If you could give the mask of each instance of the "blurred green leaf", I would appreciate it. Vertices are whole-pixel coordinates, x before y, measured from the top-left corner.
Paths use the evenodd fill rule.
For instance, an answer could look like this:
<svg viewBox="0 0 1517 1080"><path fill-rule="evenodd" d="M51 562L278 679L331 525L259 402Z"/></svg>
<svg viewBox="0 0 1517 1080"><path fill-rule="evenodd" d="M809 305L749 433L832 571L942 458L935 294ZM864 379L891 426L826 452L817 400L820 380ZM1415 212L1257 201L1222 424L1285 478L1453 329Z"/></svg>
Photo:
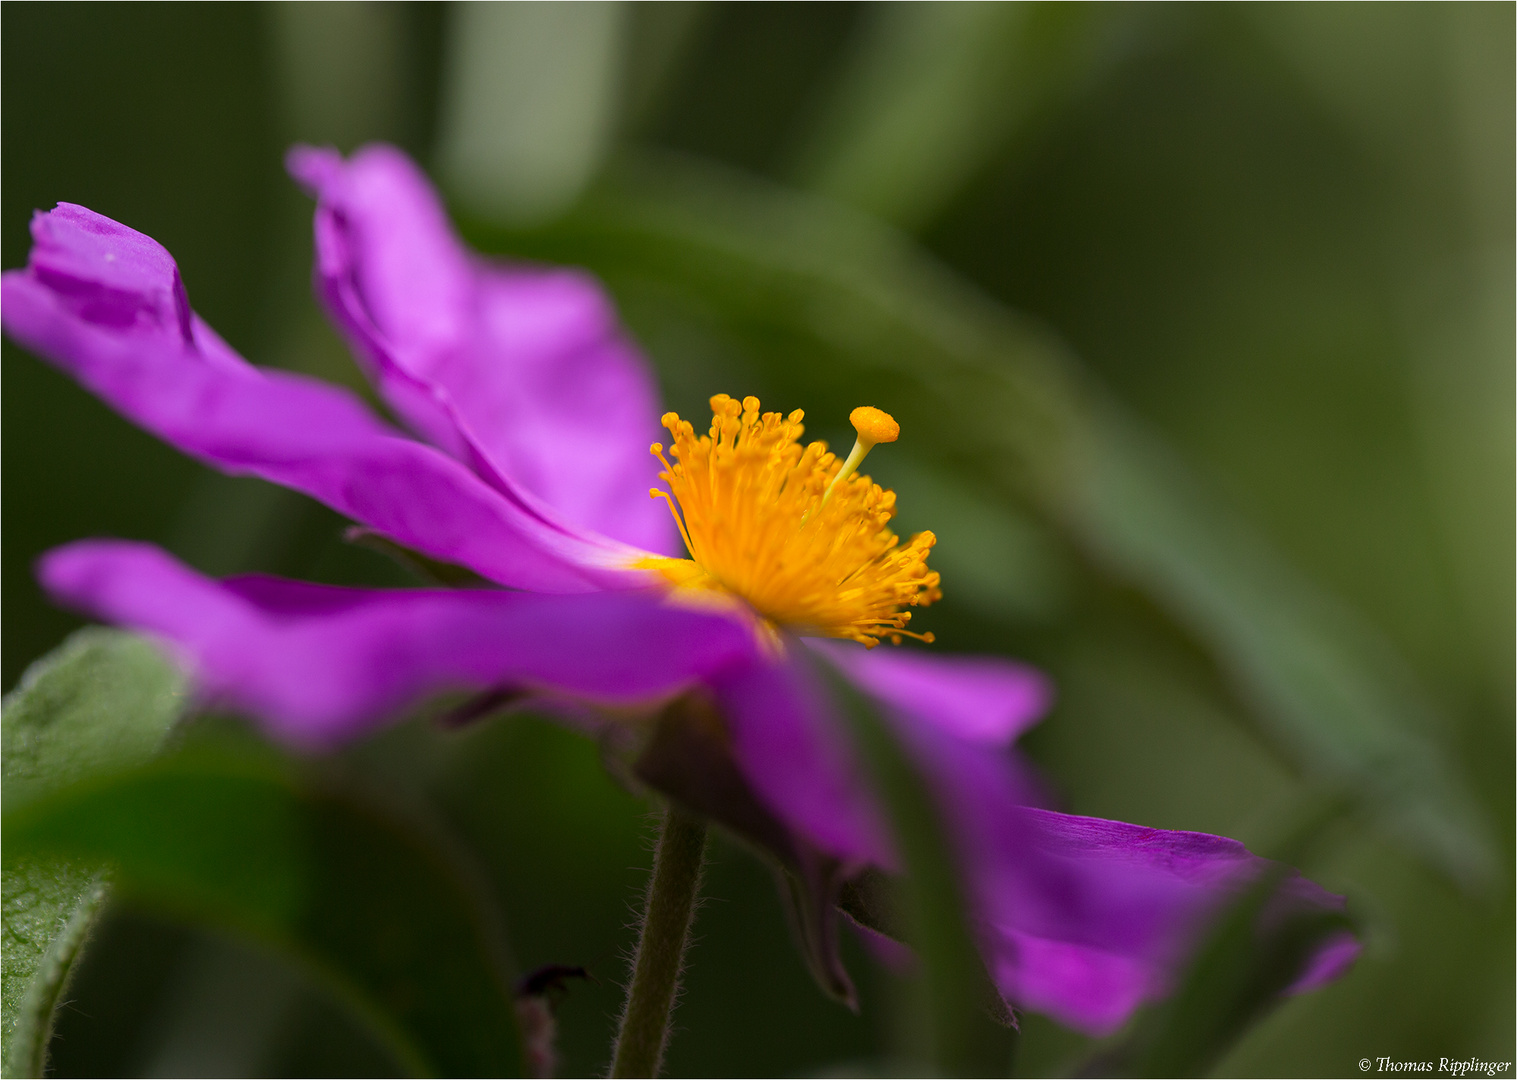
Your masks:
<svg viewBox="0 0 1517 1080"><path fill-rule="evenodd" d="M1046 101L1075 86L1103 53L1111 22L1131 13L1106 5L1023 3L900 3L879 6L813 128L805 135L794 172L802 185L870 212L909 229L930 220Z"/></svg>
<svg viewBox="0 0 1517 1080"><path fill-rule="evenodd" d="M1268 906L1290 871L1282 865L1262 878L1225 912L1194 958L1178 990L1164 1002L1142 1013L1116 1045L1097 1054L1076 1073L1082 1076L1182 1077L1205 1075L1244 1032L1281 1002L1283 995L1300 976L1318 947L1331 937L1354 929L1351 919L1339 911L1300 912L1271 921Z"/></svg>
<svg viewBox="0 0 1517 1080"><path fill-rule="evenodd" d="M879 222L825 201L676 158L632 161L564 222L530 234L473 229L485 247L590 266L616 290L628 317L655 349L693 327L706 343L694 349L705 365L724 346L767 394L844 414L862 399L889 403L914 446L936 467L975 483L991 500L1026 504L1099 572L1140 589L1211 652L1265 734L1318 783L1350 792L1377 812L1387 831L1466 885L1488 881L1493 859L1486 824L1431 731L1434 713L1404 665L1363 622L1315 589L1227 510L1216 504L1146 430L1097 388L1051 335L983 295Z"/></svg>
<svg viewBox="0 0 1517 1080"><path fill-rule="evenodd" d="M621 4L582 3L563 5L486 5L455 8L450 19L449 63L440 122L439 160L444 171L473 204L513 220L534 221L548 218L573 201L593 175L608 150L620 99L619 77L626 40L627 11Z"/></svg>
<svg viewBox="0 0 1517 1080"><path fill-rule="evenodd" d="M898 1034L905 1065L927 1064L941 1076L997 1076L1009 1074L1014 1046L1010 1013L991 981L963 915L966 909L952 857L953 846L922 776L873 706L846 682L827 671L824 677L849 716L885 799L895 837L906 865L906 872L893 886L892 906L897 906L904 925L904 938L912 944L921 968L911 980ZM851 913L863 911L864 890L855 888L849 895Z"/></svg>
<svg viewBox="0 0 1517 1080"><path fill-rule="evenodd" d="M505 938L482 891L444 841L382 815L357 799L300 778L294 768L255 750L202 742L139 769L70 786L8 811L5 824L6 855L110 863L122 894L183 917L251 936L296 959L347 1003L406 1067L423 1075L517 1075L522 1070Z"/></svg>
<svg viewBox="0 0 1517 1080"><path fill-rule="evenodd" d="M101 770L133 766L152 757L183 708L184 676L146 640L118 631L87 627L30 668L3 704L1 764L7 802L62 785ZM105 877L99 861L19 854L7 844L3 865L3 1020L5 1076L43 1076L55 1012L106 895Z"/></svg>
<svg viewBox="0 0 1517 1080"><path fill-rule="evenodd" d="M1295 574L1253 532L1208 501L1169 451L1136 424L1108 409L1097 431L1086 482L1073 509L1087 545L1097 558L1159 598L1171 615L1206 642L1265 732L1326 789L1354 793L1374 809L1391 835L1408 842L1467 887L1487 884L1495 868L1487 828L1472 796L1431 734L1437 727L1437 713L1405 664L1369 626Z"/></svg>

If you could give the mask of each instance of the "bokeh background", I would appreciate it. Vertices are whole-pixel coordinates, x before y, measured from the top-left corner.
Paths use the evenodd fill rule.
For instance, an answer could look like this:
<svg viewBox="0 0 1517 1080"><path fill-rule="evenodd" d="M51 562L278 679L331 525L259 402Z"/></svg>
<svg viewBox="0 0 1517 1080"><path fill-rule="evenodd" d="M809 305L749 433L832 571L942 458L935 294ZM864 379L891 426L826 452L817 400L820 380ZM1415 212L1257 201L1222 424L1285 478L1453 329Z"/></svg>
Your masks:
<svg viewBox="0 0 1517 1080"><path fill-rule="evenodd" d="M1349 804L1300 854L1305 872L1351 899L1368 943L1357 970L1330 989L1280 1007L1217 1066L1220 1075L1355 1075L1360 1057L1513 1059L1513 5L596 4L3 5L0 253L7 268L25 262L31 211L74 200L150 234L174 252L197 310L248 358L352 382L356 374L309 297L310 205L281 172L291 141L400 143L440 181L472 241L498 253L584 264L604 276L659 373L666 400L689 415L718 390L808 410L814 433L840 441L848 406L870 401L907 420L903 441L870 459L875 477L902 494L902 526L937 530L947 598L928 620L945 648L1029 657L1054 674L1061 700L1027 744L1071 811L1233 836L1269 853L1331 796ZM573 987L562 1007L566 1075L604 1068L634 900L650 861L647 807L607 778L590 744L526 716L448 737L414 723L349 753L341 764L448 824L491 882L521 964L585 963L598 980ZM79 623L46 603L29 576L37 553L76 536L152 539L213 574L255 570L333 582L400 583L382 557L344 544L336 516L285 491L210 474L132 427L9 341L3 351L3 685ZM397 1069L355 1020L292 966L233 938L125 905L112 910L73 989L53 1058L57 1075L374 1075ZM735 844L718 840L669 1065L671 1075L856 1075L890 1054L893 1017L881 976L855 951L865 1006L855 1017L809 983L764 866ZM1020 1076L1059 1073L1088 1052L1086 1041L1034 1016L1025 1021L1013 1068ZM1040 410L1074 416L1112 467L1040 444ZM1030 411L986 409L965 364L989 379L1028 379ZM938 351L870 332L870 311L904 319Z"/></svg>

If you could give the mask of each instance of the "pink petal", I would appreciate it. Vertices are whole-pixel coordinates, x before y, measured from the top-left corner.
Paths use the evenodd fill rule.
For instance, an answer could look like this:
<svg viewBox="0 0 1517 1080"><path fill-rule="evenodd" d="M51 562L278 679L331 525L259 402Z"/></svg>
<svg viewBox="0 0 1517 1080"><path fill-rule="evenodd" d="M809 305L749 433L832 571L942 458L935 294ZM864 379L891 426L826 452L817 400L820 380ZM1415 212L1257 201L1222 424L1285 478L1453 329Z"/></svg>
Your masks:
<svg viewBox="0 0 1517 1080"><path fill-rule="evenodd" d="M1029 666L995 657L947 655L906 647L878 647L869 649L849 643L810 640L806 643L840 669L856 685L886 706L964 739L995 745L1008 745L1039 720L1052 703L1052 685L1042 673Z"/></svg>
<svg viewBox="0 0 1517 1080"><path fill-rule="evenodd" d="M506 478L564 520L648 550L669 554L675 533L667 510L646 495L660 468L647 449L659 436L657 395L651 373L618 324L613 307L596 281L580 271L489 262L473 255L457 240L436 193L412 161L393 147L373 144L344 161L333 151L298 147L289 154L289 169L316 194L317 291L352 344L380 392L416 432L480 470L487 479Z"/></svg>
<svg viewBox="0 0 1517 1080"><path fill-rule="evenodd" d="M173 259L151 239L81 207L65 204L33 220L34 245L27 270L4 273L0 289L4 328L14 339L57 365L134 422L209 465L236 475L255 475L306 493L398 542L444 560L464 564L492 580L515 587L558 592L641 585L644 575L624 569L640 553L610 540L576 532L546 518L508 488L494 488L451 458L382 424L355 397L341 389L295 374L250 366L190 311Z"/></svg>
<svg viewBox="0 0 1517 1080"><path fill-rule="evenodd" d="M505 687L561 693L592 702L626 704L660 699L750 655L755 643L747 628L724 617L665 606L654 595L626 592L557 596L495 590L372 590L336 588L261 577L216 581L202 576L149 544L85 540L50 552L39 562L39 578L54 599L107 621L153 634L185 659L204 698L251 715L294 744L323 744L362 733L439 690L477 691Z"/></svg>

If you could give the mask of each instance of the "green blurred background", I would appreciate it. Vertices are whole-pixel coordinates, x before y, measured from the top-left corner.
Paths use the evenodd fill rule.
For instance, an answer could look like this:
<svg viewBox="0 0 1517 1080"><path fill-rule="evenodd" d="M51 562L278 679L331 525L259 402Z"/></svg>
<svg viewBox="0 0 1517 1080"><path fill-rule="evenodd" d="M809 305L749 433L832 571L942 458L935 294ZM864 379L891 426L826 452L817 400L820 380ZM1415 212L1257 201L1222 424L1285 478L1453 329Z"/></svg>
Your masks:
<svg viewBox="0 0 1517 1080"><path fill-rule="evenodd" d="M51 5L4 4L2 262L24 263L31 210L74 200L154 236L177 257L195 308L250 360L356 379L309 296L309 203L281 173L289 142L399 142L440 181L477 245L589 265L605 276L658 370L666 400L689 415L718 390L808 410L816 435L840 439L847 407L865 401L910 416L910 388L964 385L923 359L906 375L837 360L861 335L775 287L789 263L847 277L893 259L899 307L920 303L944 341L1005 323L1114 430L1135 431L1168 476L1228 522L1192 553L1168 545L1166 576L1123 575L1099 522L1062 514L1035 482L1000 484L977 468L977 448L1010 438L964 398L963 445L942 406L870 465L902 494L902 526L937 530L947 598L927 619L945 649L1031 657L1056 677L1058 708L1026 742L1073 812L1227 834L1269 852L1343 775L1313 761L1312 735L1285 737L1235 658L1273 610L1222 596L1207 610L1177 581L1220 547L1289 567L1290 596L1345 631L1438 760L1471 841L1432 851L1383 806L1345 814L1305 854L1303 869L1351 902L1367 926L1367 951L1352 975L1280 1008L1217 1067L1221 1075L1355 1075L1360 1057L1513 1059L1513 5L602 4ZM408 725L346 755L341 766L379 781L460 836L499 896L519 962L588 964L598 981L573 988L563 1005L565 1074L603 1069L635 898L650 860L647 808L605 777L591 745L528 717L449 737ZM28 567L46 547L90 534L152 539L213 574L257 570L332 582L401 583L384 559L341 542L341 520L292 494L207 473L120 419L8 341L4 346L4 686L79 623L41 598ZM281 960L143 908L113 909L72 992L53 1060L57 1075L365 1075L395 1069L343 1009ZM811 986L764 868L734 843L718 841L669 1065L672 1075L806 1075L864 1069L892 1048L886 978L853 953L866 1007L854 1017ZM684 212L769 242L751 277L710 286L677 225ZM1085 1040L1030 1017L1014 1065L1023 1076L1059 1072L1086 1052ZM786 337L804 322L811 352Z"/></svg>

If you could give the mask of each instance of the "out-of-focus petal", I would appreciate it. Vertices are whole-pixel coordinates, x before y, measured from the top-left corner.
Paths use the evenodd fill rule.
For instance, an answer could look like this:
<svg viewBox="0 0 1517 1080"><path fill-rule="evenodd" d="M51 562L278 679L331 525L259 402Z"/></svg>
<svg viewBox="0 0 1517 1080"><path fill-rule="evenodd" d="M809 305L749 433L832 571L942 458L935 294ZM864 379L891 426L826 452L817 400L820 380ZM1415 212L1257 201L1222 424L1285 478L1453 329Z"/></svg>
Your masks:
<svg viewBox="0 0 1517 1080"><path fill-rule="evenodd" d="M408 547L466 566L501 584L542 591L567 592L639 583L642 575L623 569L639 553L612 541L559 527L442 453L386 427L347 391L302 376L248 365L191 311L171 255L149 238L79 206L62 204L32 221L34 244L27 270L6 272L0 285L4 330L20 343L50 360L133 421L201 461L232 474L254 475L301 491Z"/></svg>
<svg viewBox="0 0 1517 1080"><path fill-rule="evenodd" d="M1292 996L1314 991L1344 975L1352 966L1362 949L1361 943L1351 932L1343 931L1330 937L1319 949L1304 970L1285 993Z"/></svg>
<svg viewBox="0 0 1517 1080"><path fill-rule="evenodd" d="M667 509L647 497L660 468L647 449L659 434L657 397L650 371L620 327L606 295L595 281L580 271L489 263L466 250L453 232L437 194L414 163L394 147L372 144L345 161L335 151L298 147L289 156L289 169L318 199L315 228L317 290L381 393L417 432L491 477L508 477L569 522L658 553L670 553L675 533Z"/></svg>
<svg viewBox="0 0 1517 1080"><path fill-rule="evenodd" d="M991 975L1008 1000L1095 1036L1115 1032L1139 1005L1169 994L1212 919L1270 865L1233 840L1204 834L1154 829L1026 807L1018 776L1002 750L951 736L940 728L897 721L898 729L926 774L944 810ZM1355 942L1337 936L1321 946L1293 989L1307 989L1341 973L1358 950ZM1293 874L1274 899L1272 911L1341 908L1342 899Z"/></svg>
<svg viewBox="0 0 1517 1080"><path fill-rule="evenodd" d="M747 628L727 618L667 606L648 594L617 592L556 596L492 590L370 590L337 588L259 577L219 582L202 576L149 544L86 540L50 552L39 562L39 579L55 599L106 621L152 634L169 643L190 666L202 696L254 716L283 738L299 744L323 744L364 731L435 691L516 688L553 691L604 704L659 699L751 654L755 643Z"/></svg>
<svg viewBox="0 0 1517 1080"><path fill-rule="evenodd" d="M1048 678L1034 668L996 657L938 655L919 650L867 648L851 644L813 639L806 642L836 666L861 689L890 708L963 739L991 745L1007 746L1041 718L1052 702L1053 690Z"/></svg>
<svg viewBox="0 0 1517 1080"><path fill-rule="evenodd" d="M713 683L731 734L733 755L745 778L770 811L821 851L847 862L893 868L899 864L880 806L871 789L863 767L825 693L799 655L781 659L765 655L727 671Z"/></svg>

